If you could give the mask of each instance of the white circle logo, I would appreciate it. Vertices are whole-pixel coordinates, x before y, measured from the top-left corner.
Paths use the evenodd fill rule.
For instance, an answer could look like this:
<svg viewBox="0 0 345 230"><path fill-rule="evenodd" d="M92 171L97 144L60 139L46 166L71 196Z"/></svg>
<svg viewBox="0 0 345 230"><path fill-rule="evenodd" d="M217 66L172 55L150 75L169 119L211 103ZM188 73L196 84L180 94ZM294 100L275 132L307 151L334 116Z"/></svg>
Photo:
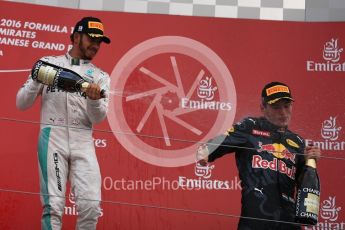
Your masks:
<svg viewBox="0 0 345 230"><path fill-rule="evenodd" d="M188 38L176 36L164 36L147 40L134 47L125 54L112 71L111 76L111 92L115 92L109 99L108 121L113 133L124 148L136 157L150 164L167 167L175 167L187 165L195 162L195 152L201 141L205 142L216 135L224 132L233 122L236 111L236 94L232 76L223 61L211 49L197 41Z"/></svg>

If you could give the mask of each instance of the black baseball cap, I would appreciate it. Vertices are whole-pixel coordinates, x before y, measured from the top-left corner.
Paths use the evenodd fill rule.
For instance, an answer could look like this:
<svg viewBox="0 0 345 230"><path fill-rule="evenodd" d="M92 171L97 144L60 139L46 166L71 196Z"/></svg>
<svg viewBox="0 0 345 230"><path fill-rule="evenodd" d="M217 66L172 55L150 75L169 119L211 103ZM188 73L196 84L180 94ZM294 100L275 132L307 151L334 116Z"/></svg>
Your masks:
<svg viewBox="0 0 345 230"><path fill-rule="evenodd" d="M78 22L77 23L75 26L72 34L74 34L76 32L81 33L85 33L89 35L90 37L95 38L102 38L102 41L108 44L112 41L108 38L108 37L104 35L104 28L103 24L100 19L93 17L84 17Z"/></svg>
<svg viewBox="0 0 345 230"><path fill-rule="evenodd" d="M267 84L266 84L262 91L262 98L264 102L268 104L272 104L282 99L286 99L289 100L294 101L292 97L290 88L285 84L280 82L272 82Z"/></svg>

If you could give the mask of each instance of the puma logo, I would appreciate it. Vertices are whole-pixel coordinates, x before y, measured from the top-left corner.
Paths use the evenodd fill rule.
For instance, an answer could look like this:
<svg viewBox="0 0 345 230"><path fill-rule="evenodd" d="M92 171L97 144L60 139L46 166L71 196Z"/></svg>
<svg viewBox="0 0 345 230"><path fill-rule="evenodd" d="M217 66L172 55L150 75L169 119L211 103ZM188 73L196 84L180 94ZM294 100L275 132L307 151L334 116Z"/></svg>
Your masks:
<svg viewBox="0 0 345 230"><path fill-rule="evenodd" d="M255 187L254 190L254 191L258 191L259 192L263 195L263 191L262 193L263 189L264 188L259 189Z"/></svg>

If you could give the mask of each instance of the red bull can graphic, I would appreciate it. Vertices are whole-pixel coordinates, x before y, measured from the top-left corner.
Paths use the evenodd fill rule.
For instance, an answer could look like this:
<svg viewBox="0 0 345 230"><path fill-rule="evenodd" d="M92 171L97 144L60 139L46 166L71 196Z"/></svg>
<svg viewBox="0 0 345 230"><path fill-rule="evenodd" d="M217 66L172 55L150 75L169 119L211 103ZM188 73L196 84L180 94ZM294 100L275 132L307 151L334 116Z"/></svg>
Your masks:
<svg viewBox="0 0 345 230"><path fill-rule="evenodd" d="M259 155L253 155L252 162L252 168L258 168L267 169L275 171L277 171L286 175L292 179L295 179L296 168L293 165L290 169L283 160L279 160L282 159L287 159L295 163L295 155L290 152L289 151L286 147L281 144L273 143L275 144L269 144L263 145L262 142L259 142L259 148L258 152L262 152L265 151L273 155L274 157L272 161L261 158L263 157Z"/></svg>
<svg viewBox="0 0 345 230"><path fill-rule="evenodd" d="M258 152L262 152L265 151L272 154L273 155L277 158L282 159L286 159L292 161L294 164L295 162L295 157L296 155L290 152L283 144L278 143L268 144L264 144L263 146L262 142L260 142L258 143L259 147Z"/></svg>

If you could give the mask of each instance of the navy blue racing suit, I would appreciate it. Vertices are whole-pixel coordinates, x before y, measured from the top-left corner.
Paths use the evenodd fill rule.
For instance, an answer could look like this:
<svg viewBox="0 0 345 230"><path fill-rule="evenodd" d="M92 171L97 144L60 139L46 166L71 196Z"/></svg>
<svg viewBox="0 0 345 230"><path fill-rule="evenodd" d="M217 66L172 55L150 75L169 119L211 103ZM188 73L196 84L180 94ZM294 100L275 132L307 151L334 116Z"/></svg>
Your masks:
<svg viewBox="0 0 345 230"><path fill-rule="evenodd" d="M272 124L266 118L247 118L232 127L224 134L210 140L207 144L210 153L208 161L211 162L220 157L228 153L235 152L236 163L241 181L242 190L241 211L241 217L237 228L243 230L278 229L300 229L300 226L294 224L295 212L295 190L299 176L305 164L303 153L305 146L305 141L296 134L285 128L280 128ZM292 224L285 222L292 222Z"/></svg>

